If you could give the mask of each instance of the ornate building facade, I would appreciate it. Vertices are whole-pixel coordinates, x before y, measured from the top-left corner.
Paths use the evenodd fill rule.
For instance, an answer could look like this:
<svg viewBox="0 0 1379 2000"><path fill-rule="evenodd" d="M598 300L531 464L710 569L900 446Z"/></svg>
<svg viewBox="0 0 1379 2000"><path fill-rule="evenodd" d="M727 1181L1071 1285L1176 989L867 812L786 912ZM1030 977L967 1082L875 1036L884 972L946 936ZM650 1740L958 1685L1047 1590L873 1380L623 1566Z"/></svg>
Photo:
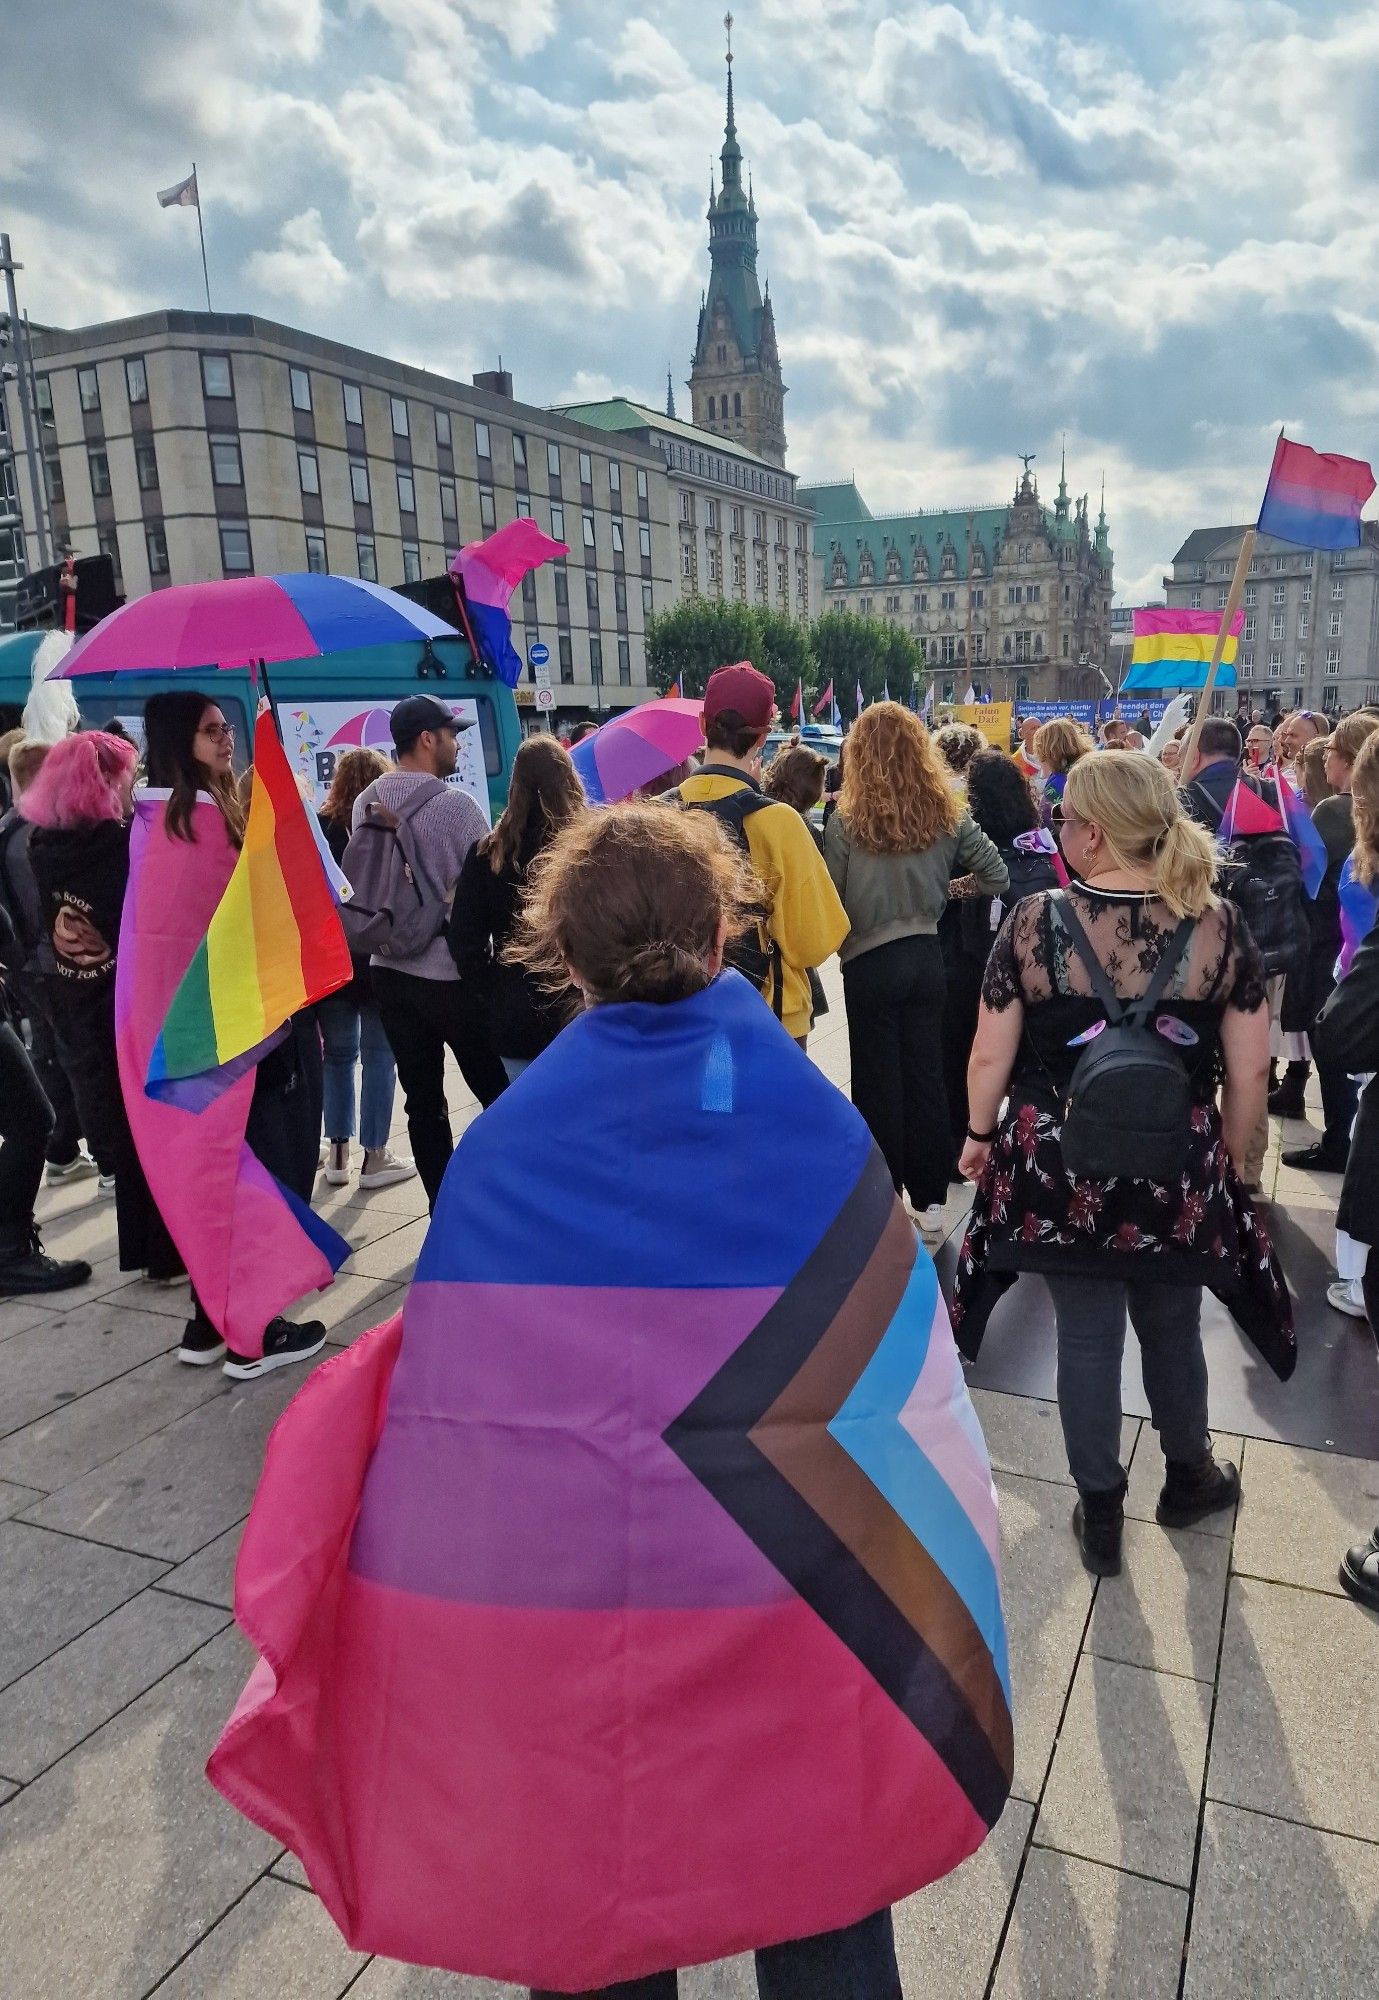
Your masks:
<svg viewBox="0 0 1379 2000"><path fill-rule="evenodd" d="M852 481L799 488L799 500L815 508L815 595L822 607L895 621L913 634L934 671L937 699L960 700L969 681L991 689L994 698L1024 700L1088 699L1101 694L1109 660L1113 562L1104 502L1094 527L1087 498L1070 499L1064 462L1054 507L1045 508L1027 459L1009 504L874 517Z"/></svg>

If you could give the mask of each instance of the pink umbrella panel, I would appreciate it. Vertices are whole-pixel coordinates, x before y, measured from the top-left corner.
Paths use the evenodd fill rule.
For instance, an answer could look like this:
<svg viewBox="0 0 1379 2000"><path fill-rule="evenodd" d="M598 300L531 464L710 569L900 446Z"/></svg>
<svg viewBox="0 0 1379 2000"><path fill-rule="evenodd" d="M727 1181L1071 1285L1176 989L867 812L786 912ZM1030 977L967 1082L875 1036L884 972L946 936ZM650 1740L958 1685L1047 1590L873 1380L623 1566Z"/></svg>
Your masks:
<svg viewBox="0 0 1379 2000"><path fill-rule="evenodd" d="M573 750L572 757L591 803L608 805L629 797L641 787L666 774L703 747L702 704L695 700L667 698L649 702L615 716Z"/></svg>

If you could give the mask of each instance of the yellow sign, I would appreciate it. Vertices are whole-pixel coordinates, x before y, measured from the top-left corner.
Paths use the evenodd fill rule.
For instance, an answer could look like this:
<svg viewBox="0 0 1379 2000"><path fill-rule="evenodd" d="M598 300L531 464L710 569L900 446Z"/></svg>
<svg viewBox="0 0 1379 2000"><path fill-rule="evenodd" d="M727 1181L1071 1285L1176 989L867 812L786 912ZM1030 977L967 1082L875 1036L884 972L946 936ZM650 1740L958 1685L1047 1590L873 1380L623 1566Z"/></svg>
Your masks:
<svg viewBox="0 0 1379 2000"><path fill-rule="evenodd" d="M980 704L964 704L957 707L955 713L957 721L977 727L991 746L1005 752L1010 750L1013 719L1013 703L1006 701Z"/></svg>
<svg viewBox="0 0 1379 2000"><path fill-rule="evenodd" d="M530 686L520 685L513 690L516 704L520 707L536 707L536 689Z"/></svg>

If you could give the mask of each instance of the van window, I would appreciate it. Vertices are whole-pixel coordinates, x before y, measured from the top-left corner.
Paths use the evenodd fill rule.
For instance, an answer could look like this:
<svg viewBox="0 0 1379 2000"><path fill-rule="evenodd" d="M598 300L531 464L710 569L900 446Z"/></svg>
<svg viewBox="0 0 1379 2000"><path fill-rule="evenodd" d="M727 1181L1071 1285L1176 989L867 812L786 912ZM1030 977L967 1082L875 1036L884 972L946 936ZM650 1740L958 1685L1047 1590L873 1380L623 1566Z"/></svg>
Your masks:
<svg viewBox="0 0 1379 2000"><path fill-rule="evenodd" d="M85 685L78 685L78 698L83 725L93 728L104 728L114 718L118 718L139 747L142 760L144 706L152 691L147 688L136 692L126 685L110 691L93 692L89 679ZM206 690L235 731L235 769L243 769L252 761L253 749L251 720L246 703L240 694L223 693L214 688Z"/></svg>

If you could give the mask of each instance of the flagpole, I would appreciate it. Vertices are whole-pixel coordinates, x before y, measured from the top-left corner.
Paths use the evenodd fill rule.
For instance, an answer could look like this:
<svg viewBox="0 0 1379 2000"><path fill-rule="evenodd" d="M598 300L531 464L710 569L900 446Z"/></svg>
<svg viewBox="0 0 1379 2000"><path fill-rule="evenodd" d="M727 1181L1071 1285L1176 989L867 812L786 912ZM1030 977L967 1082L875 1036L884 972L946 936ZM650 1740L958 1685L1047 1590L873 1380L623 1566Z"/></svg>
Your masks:
<svg viewBox="0 0 1379 2000"><path fill-rule="evenodd" d="M193 161L193 180L196 191L196 206L205 291L208 312L213 311L211 299L202 209L196 163Z"/></svg>
<svg viewBox="0 0 1379 2000"><path fill-rule="evenodd" d="M1214 645L1207 678L1201 694L1196 715L1179 764L1178 783L1184 787L1189 779L1203 723L1207 715L1227 637L1240 605L1247 573L1257 539L1257 528L1252 525L1244 531L1234 573Z"/></svg>

